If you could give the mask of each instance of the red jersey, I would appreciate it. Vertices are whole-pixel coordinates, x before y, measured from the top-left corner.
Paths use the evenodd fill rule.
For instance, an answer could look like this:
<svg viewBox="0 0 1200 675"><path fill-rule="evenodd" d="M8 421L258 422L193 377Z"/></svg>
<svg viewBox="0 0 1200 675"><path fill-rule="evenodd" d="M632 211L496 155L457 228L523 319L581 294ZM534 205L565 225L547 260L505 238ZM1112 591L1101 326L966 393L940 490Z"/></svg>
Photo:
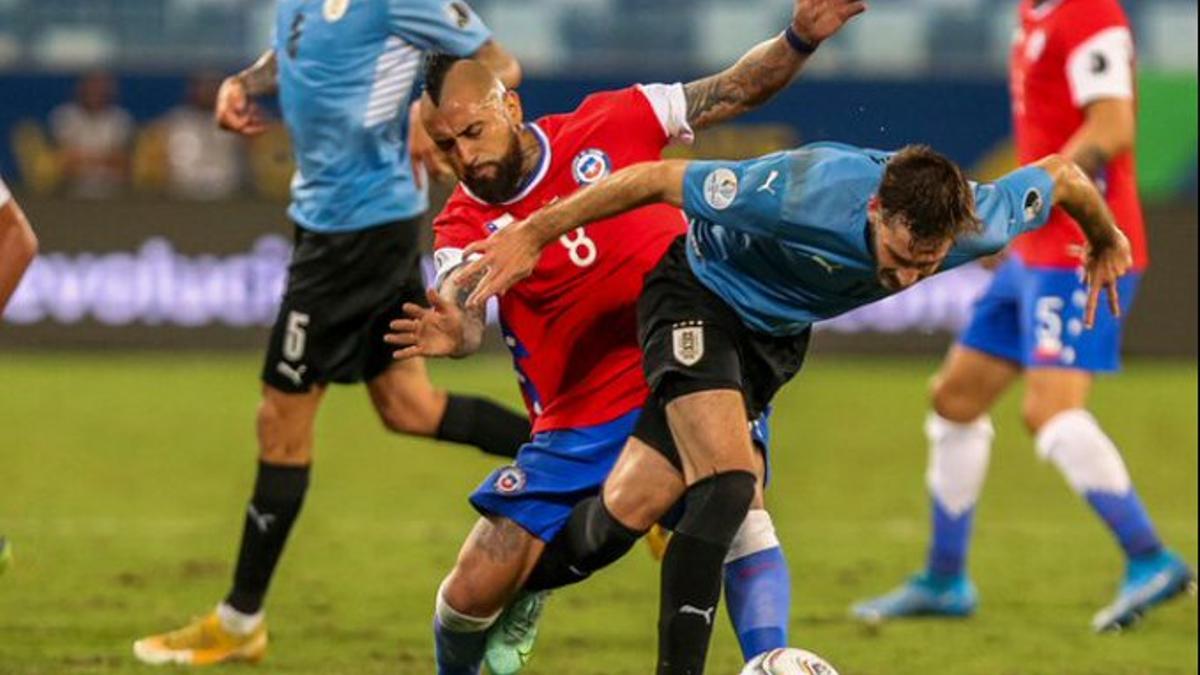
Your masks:
<svg viewBox="0 0 1200 675"><path fill-rule="evenodd" d="M682 211L663 205L652 205L581 227L545 248L531 276L512 287L500 299L501 326L536 433L555 429L591 426L607 422L640 407L648 394L637 336L636 304L646 275L661 258L670 242L687 230ZM542 118L528 126L541 143L541 163L516 197L502 204L483 203L461 183L435 221L435 261L440 279L462 262L462 248L513 222L524 219L543 206L630 164L660 159L662 150L672 138L690 138L681 85L648 85L591 95L574 112Z"/></svg>
<svg viewBox="0 0 1200 675"><path fill-rule="evenodd" d="M1018 161L1025 165L1062 150L1084 121L1085 106L1102 98L1135 98L1133 41L1127 18L1117 0L1046 0L1035 6L1032 0L1020 1L1020 29L1012 51L1010 83L1013 103ZM1143 216L1137 191L1134 153L1130 151L1114 157L1097 181L1119 226L1130 240L1136 269L1144 269L1148 262ZM1072 248L1085 242L1077 223L1057 207L1045 227L1017 238L1012 247L1030 265L1077 268L1080 259L1070 253Z"/></svg>

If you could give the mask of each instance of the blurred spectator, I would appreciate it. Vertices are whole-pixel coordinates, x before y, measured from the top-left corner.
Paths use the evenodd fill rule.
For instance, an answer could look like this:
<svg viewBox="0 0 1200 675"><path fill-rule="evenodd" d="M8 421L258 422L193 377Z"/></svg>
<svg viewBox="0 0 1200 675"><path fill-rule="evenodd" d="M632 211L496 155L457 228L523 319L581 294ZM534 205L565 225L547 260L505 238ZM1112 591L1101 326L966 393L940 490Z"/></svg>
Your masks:
<svg viewBox="0 0 1200 675"><path fill-rule="evenodd" d="M115 104L116 83L111 75L100 71L83 76L77 85L75 101L64 104L52 111L50 118L50 131L60 157L63 180L68 191L73 195L92 198L108 196L120 190L126 184L129 162L129 150L134 131L133 121L129 113Z"/></svg>
<svg viewBox="0 0 1200 675"><path fill-rule="evenodd" d="M167 187L174 196L191 199L217 199L229 196L240 188L243 174L242 143L236 135L221 131L214 122L213 113L220 79L213 74L201 74L193 77L189 83L185 102L167 113L162 120L167 168Z"/></svg>

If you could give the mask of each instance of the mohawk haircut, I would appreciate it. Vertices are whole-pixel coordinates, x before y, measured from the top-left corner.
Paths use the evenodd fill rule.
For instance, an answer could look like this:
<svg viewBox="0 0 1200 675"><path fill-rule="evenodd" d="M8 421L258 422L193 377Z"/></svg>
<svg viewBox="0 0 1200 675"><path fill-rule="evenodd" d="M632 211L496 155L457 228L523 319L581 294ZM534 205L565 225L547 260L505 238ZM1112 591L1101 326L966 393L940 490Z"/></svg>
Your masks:
<svg viewBox="0 0 1200 675"><path fill-rule="evenodd" d="M449 71L462 57L440 52L429 52L424 56L423 71L423 78L426 91L435 105L440 105L441 97L446 77Z"/></svg>

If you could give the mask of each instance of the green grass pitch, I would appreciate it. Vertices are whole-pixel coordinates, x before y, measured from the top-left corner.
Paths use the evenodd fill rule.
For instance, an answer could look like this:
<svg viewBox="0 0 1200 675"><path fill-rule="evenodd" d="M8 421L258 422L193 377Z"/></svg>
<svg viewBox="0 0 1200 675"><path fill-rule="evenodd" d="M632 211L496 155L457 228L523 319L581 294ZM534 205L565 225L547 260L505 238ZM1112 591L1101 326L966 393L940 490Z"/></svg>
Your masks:
<svg viewBox="0 0 1200 675"><path fill-rule="evenodd" d="M1131 633L1095 637L1087 629L1092 612L1109 601L1121 572L1120 555L1108 535L1052 468L1038 461L1017 420L1017 397L1011 394L996 413L998 439L978 519L971 568L982 593L981 613L971 621L894 623L871 633L847 619L848 604L889 588L920 565L927 539L922 425L926 381L934 361L818 358L779 398L775 420L775 477L769 498L794 574L792 643L822 653L846 675L1167 675L1197 672L1197 605L1191 597L1164 607ZM14 541L15 562L0 580L0 674L150 673L132 660L130 642L142 634L167 629L212 607L226 589L253 472L257 355L6 355L0 365L0 531ZM218 672L345 674L432 674L430 630L433 595L475 516L463 498L495 463L472 450L388 436L377 423L361 387L332 390L319 420L313 487L274 584L269 606L271 653L259 667L222 668ZM1195 363L1134 362L1123 377L1098 384L1093 407L1121 448L1163 537L1194 564L1197 559L1197 372ZM642 546L614 568L553 598L530 675L643 675L652 671L658 570ZM438 383L517 401L512 372L499 357L434 365ZM741 667L735 642L723 619L711 652L709 673L732 675Z"/></svg>

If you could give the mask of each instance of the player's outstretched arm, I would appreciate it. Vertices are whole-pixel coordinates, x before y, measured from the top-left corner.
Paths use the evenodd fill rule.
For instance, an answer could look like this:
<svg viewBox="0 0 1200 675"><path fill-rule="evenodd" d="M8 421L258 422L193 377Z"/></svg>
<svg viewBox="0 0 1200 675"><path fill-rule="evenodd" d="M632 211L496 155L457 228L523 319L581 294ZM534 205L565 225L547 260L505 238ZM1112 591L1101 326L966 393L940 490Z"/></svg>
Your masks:
<svg viewBox="0 0 1200 675"><path fill-rule="evenodd" d="M753 48L728 69L714 75L687 83L684 87L688 107L687 118L692 129L707 127L735 117L764 103L791 82L821 42L834 34L853 17L865 11L866 3L862 0L795 0L792 23L784 33Z"/></svg>
<svg viewBox="0 0 1200 675"><path fill-rule="evenodd" d="M268 128L261 110L253 100L254 96L269 94L277 91L278 66L274 50L268 50L254 64L237 74L226 78L219 89L215 111L215 119L220 128L251 137L262 133Z"/></svg>
<svg viewBox="0 0 1200 675"><path fill-rule="evenodd" d="M480 281L466 303L467 308L482 308L489 298L501 293L531 274L544 247L558 238L585 224L612 217L648 204L665 203L678 207L683 206L683 181L689 160L662 160L631 165L598 182L587 189L577 191L567 198L542 209L524 221L503 228L487 239L474 242L464 251L467 256L477 255L462 271L468 276L482 275Z"/></svg>
<svg viewBox="0 0 1200 675"><path fill-rule="evenodd" d="M2 198L8 191L0 182L0 314L2 314L9 300L15 291L23 274L37 253L37 239L29 222L15 200Z"/></svg>
<svg viewBox="0 0 1200 675"><path fill-rule="evenodd" d="M428 308L407 302L402 308L407 318L394 320L389 325L391 332L385 336L385 342L399 347L392 355L397 360L411 358L416 356L462 358L474 353L481 347L485 326L485 314L483 308L473 309L466 306L467 297L474 289L479 276L469 277L464 266L449 273L437 289L427 290Z"/></svg>
<svg viewBox="0 0 1200 675"><path fill-rule="evenodd" d="M1116 281L1127 272L1133 263L1129 242L1117 226L1113 216L1095 185L1078 165L1060 155L1052 155L1034 163L1050 175L1054 183L1053 204L1062 207L1080 226L1088 243L1086 254L1085 268L1089 294L1084 323L1090 328L1093 324L1100 292L1107 289L1113 315L1120 316L1120 306Z"/></svg>

